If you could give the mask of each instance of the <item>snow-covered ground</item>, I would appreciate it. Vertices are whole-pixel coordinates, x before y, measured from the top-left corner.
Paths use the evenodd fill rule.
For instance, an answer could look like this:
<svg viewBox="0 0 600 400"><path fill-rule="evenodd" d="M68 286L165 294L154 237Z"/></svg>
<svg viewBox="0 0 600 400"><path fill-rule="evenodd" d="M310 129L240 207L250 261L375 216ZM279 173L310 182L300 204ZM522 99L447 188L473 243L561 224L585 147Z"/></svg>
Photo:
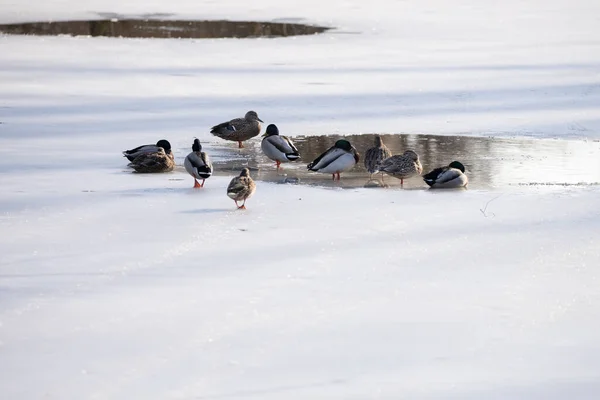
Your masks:
<svg viewBox="0 0 600 400"><path fill-rule="evenodd" d="M279 399L283 398L390 399L597 399L600 393L599 187L519 187L449 192L418 190L340 190L260 182L246 212L237 210L224 193L231 176L214 176L202 191L191 189L192 179L180 171L156 175L134 175L125 170L121 150L164 137L171 141L180 164L196 135L209 153L219 142L208 133L209 126L253 109L268 123L276 123L286 135L312 135L368 132L527 136L596 142L600 137L600 4L596 1L317 1L287 2L268 0L219 2L191 0L150 1L0 0L0 22L85 18L109 12L125 15L172 12L175 19L300 20L339 28L324 35L281 39L225 40L161 40L0 36L0 399ZM585 169L598 169L598 162L573 156L572 163Z"/></svg>

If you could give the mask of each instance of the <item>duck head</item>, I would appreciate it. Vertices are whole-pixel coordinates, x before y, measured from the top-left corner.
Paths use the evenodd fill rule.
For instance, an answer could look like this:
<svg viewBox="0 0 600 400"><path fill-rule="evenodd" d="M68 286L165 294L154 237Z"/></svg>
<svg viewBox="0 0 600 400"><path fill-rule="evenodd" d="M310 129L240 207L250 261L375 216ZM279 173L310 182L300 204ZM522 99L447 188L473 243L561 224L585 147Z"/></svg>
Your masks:
<svg viewBox="0 0 600 400"><path fill-rule="evenodd" d="M199 139L195 138L192 148L192 151L197 152L201 151L202 149L202 147L200 143Z"/></svg>
<svg viewBox="0 0 600 400"><path fill-rule="evenodd" d="M360 156L355 147L350 144L350 142L344 139L339 139L341 140L336 141L334 147L339 148L345 151L353 154L356 162L357 163L359 162Z"/></svg>
<svg viewBox="0 0 600 400"><path fill-rule="evenodd" d="M164 139L160 140L156 143L156 146L163 148L167 154L171 149L171 145L170 142Z"/></svg>
<svg viewBox="0 0 600 400"><path fill-rule="evenodd" d="M262 136L265 137L274 136L279 135L279 131L276 125L272 124L271 124L267 126L266 131Z"/></svg>
<svg viewBox="0 0 600 400"><path fill-rule="evenodd" d="M256 121L263 122L258 116L256 112L254 111L248 111L245 115L245 119L251 121L258 120Z"/></svg>
<svg viewBox="0 0 600 400"><path fill-rule="evenodd" d="M406 150L402 155L411 159L416 162L417 161L419 161L419 157L417 153L412 150Z"/></svg>
<svg viewBox="0 0 600 400"><path fill-rule="evenodd" d="M377 134L374 138L374 143L375 147L381 147L383 144L382 138L378 135Z"/></svg>
<svg viewBox="0 0 600 400"><path fill-rule="evenodd" d="M250 172L248 168L243 168L239 176L242 177L250 177Z"/></svg>
<svg viewBox="0 0 600 400"><path fill-rule="evenodd" d="M464 173L465 172L465 168L463 164L458 161L454 161L450 163L449 166L451 168L457 169Z"/></svg>

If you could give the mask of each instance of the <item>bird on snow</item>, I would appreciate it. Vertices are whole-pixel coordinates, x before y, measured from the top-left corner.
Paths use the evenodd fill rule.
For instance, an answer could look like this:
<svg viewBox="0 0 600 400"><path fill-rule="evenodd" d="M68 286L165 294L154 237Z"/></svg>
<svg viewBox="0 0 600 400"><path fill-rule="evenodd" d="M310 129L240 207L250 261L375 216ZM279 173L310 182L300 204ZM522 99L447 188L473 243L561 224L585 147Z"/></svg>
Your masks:
<svg viewBox="0 0 600 400"><path fill-rule="evenodd" d="M374 146L368 149L365 154L364 164L366 168L370 175L368 179L372 179L372 175L378 172L380 165L383 160L392 156L391 152L388 148L383 142L381 137L377 134L374 139Z"/></svg>
<svg viewBox="0 0 600 400"><path fill-rule="evenodd" d="M256 189L256 185L253 179L251 178L249 168L243 168L239 176L233 178L229 184L227 190L227 196L234 200L236 205L240 209L246 209L245 205L245 201L254 194ZM238 201L243 201L242 206L238 205Z"/></svg>
<svg viewBox="0 0 600 400"><path fill-rule="evenodd" d="M233 141L237 141L240 149L244 147L242 142L256 136L260 133L262 120L260 119L255 111L248 111L243 118L237 118L230 121L221 123L212 127L210 132L214 135L223 139Z"/></svg>
<svg viewBox="0 0 600 400"><path fill-rule="evenodd" d="M192 152L187 155L184 161L184 166L186 170L194 179L194 188L200 188L204 186L205 180L209 178L212 174L212 164L209 157L202 149L199 139L196 138L193 143L192 148ZM198 178L202 180L201 185L198 181Z"/></svg>
<svg viewBox="0 0 600 400"><path fill-rule="evenodd" d="M162 139L157 142L156 145L144 145L137 147L133 149L123 151L123 155L131 162L138 156L144 153L153 153L158 151L161 147L167 155L173 159L174 159L173 154L171 150L171 145L168 140Z"/></svg>
<svg viewBox="0 0 600 400"><path fill-rule="evenodd" d="M379 171L384 172L392 176L401 180L401 185L403 184L403 180L412 176L422 174L422 166L417 153L411 150L407 150L401 155L396 155L383 160L380 164Z"/></svg>
<svg viewBox="0 0 600 400"><path fill-rule="evenodd" d="M359 159L359 154L355 148L346 139L339 139L336 143L307 166L308 170L324 173L331 173L333 176L333 180L335 180L337 174L337 180L340 180L340 173L350 169L358 163Z"/></svg>
<svg viewBox="0 0 600 400"><path fill-rule="evenodd" d="M435 169L423 176L424 181L432 188L458 188L465 187L468 183L468 179L464 172L465 170L463 164L457 161L453 161L448 166Z"/></svg>
<svg viewBox="0 0 600 400"><path fill-rule="evenodd" d="M300 157L298 150L293 143L288 137L279 135L279 130L275 124L268 125L261 144L261 148L264 154L270 159L276 162L277 169L279 169L281 163L283 163L298 160Z"/></svg>
<svg viewBox="0 0 600 400"><path fill-rule="evenodd" d="M157 151L153 152L144 152L134 158L130 165L137 173L154 173L169 172L174 169L175 163L172 154L168 155L162 147L159 147Z"/></svg>

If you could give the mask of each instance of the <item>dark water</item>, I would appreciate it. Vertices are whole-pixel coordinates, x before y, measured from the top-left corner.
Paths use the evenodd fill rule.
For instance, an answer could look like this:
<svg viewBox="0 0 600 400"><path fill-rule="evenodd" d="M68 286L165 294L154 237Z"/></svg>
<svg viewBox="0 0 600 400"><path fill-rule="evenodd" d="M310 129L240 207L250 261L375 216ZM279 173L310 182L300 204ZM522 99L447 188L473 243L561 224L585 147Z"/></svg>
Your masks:
<svg viewBox="0 0 600 400"><path fill-rule="evenodd" d="M143 38L241 38L264 37L280 37L321 33L330 28L294 23L272 22L234 21L221 20L217 21L193 21L146 19L113 19L81 21L42 22L11 24L0 25L0 32L9 34L95 36Z"/></svg>
<svg viewBox="0 0 600 400"><path fill-rule="evenodd" d="M393 154L400 154L410 148L419 154L425 173L436 167L446 165L454 160L461 161L465 166L469 181L469 188L501 188L511 186L600 185L600 141L543 140L535 139L505 139L480 137L417 135L398 134L394 135L380 135ZM238 149L236 144L218 141L211 155L215 168L215 173L231 175L245 166L250 168L255 179L265 181L351 188L364 187L370 177L363 165L363 156L367 149L373 146L373 134L344 136L361 152L361 161L351 170L343 174L340 182L333 182L330 175L306 171L306 165L332 145L340 136L300 136L293 139L302 157L300 162L284 164L282 170L276 171L274 164L262 154L258 138L245 142L246 149ZM404 189L428 188L420 177L405 180ZM385 183L392 187L400 187L400 180L386 175Z"/></svg>

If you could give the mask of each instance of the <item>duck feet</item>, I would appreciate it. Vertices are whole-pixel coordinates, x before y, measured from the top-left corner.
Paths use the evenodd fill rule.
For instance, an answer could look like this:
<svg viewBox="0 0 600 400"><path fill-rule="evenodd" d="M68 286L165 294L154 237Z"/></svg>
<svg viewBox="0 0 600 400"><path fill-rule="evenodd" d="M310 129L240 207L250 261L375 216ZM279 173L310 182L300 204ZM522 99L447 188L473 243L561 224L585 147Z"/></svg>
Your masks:
<svg viewBox="0 0 600 400"><path fill-rule="evenodd" d="M340 179L340 174L341 173L337 172L337 178L338 182Z"/></svg>
<svg viewBox="0 0 600 400"><path fill-rule="evenodd" d="M196 188L200 188L203 187L203 183L201 186L200 184L196 179L195 177L194 180L194 186L192 187Z"/></svg>
<svg viewBox="0 0 600 400"><path fill-rule="evenodd" d="M279 166L281 166L281 162L278 160L276 160L276 168L278 169L282 168Z"/></svg>
<svg viewBox="0 0 600 400"><path fill-rule="evenodd" d="M238 141L238 148L244 148L244 146L242 142L243 141Z"/></svg>

